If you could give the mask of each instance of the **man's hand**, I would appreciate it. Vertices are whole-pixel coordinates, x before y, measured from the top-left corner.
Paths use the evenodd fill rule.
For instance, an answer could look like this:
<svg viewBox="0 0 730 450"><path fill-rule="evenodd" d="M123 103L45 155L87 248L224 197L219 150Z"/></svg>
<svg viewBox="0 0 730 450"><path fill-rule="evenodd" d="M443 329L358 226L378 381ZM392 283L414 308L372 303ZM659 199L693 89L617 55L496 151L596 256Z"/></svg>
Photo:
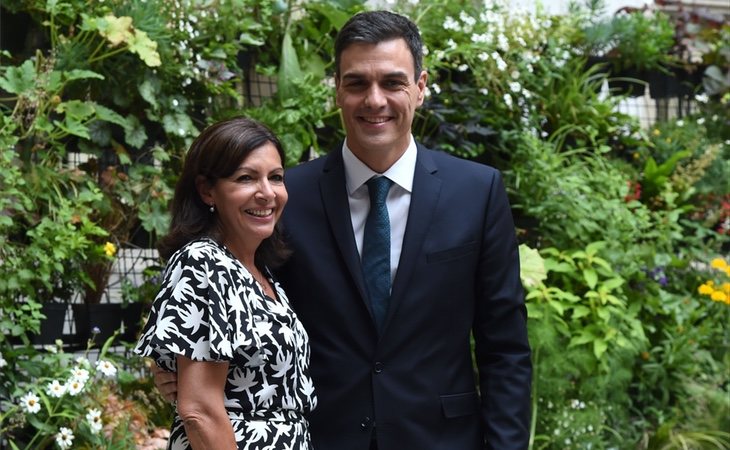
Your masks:
<svg viewBox="0 0 730 450"><path fill-rule="evenodd" d="M164 399L172 403L177 400L177 374L173 372L169 372L162 369L160 367L153 363L151 368L154 378L154 382L157 389Z"/></svg>

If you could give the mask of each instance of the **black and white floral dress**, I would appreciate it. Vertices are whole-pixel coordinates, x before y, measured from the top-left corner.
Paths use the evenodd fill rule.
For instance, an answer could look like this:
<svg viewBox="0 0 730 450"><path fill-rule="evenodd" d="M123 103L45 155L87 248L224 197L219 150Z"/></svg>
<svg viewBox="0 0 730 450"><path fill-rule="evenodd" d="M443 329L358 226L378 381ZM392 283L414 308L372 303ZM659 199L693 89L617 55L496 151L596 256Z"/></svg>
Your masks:
<svg viewBox="0 0 730 450"><path fill-rule="evenodd" d="M183 355L195 361L228 361L229 367L225 389L225 406L232 424L239 450L306 450L312 448L305 416L317 404L309 371L310 352L307 334L291 307L281 287L267 274L278 298L265 297L262 289L243 265L222 245L206 237L189 243L174 254L166 267L161 289L154 302L149 317L135 351L141 355L151 357L165 370L176 371L176 355ZM178 450L190 448L181 419L176 412L167 449Z"/></svg>

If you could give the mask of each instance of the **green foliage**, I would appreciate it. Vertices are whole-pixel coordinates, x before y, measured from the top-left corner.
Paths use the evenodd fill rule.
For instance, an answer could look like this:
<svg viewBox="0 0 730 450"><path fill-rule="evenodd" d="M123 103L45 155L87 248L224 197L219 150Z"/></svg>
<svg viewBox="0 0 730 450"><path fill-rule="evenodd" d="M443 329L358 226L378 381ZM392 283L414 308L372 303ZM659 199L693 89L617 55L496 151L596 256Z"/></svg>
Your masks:
<svg viewBox="0 0 730 450"><path fill-rule="evenodd" d="M115 361L116 357L108 351L113 336L99 349L95 362L90 361L90 352L94 346L91 341L82 356L64 352L60 342L56 345L47 347L46 352L22 351L5 351L3 361L14 370L4 370L0 376L1 403L3 412L0 416L0 431L11 448L29 449L62 448L132 448L135 444L135 435L144 433L143 429L134 430L119 426L130 423L133 418L131 411L112 411L109 399L121 393L122 380L127 376ZM63 446L59 437L62 433L70 438ZM104 426L116 430L112 433L103 432ZM136 423L137 427L146 427L147 423Z"/></svg>

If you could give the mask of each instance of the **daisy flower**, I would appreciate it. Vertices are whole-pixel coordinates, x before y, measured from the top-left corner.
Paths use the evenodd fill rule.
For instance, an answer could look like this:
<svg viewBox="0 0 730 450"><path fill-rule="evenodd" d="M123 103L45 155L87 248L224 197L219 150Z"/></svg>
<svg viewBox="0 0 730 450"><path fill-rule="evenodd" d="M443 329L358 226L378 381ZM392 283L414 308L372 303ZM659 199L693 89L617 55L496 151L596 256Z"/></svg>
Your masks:
<svg viewBox="0 0 730 450"><path fill-rule="evenodd" d="M103 373L106 377L112 377L116 375L117 370L115 366L109 361L105 360L100 360L97 364L96 368Z"/></svg>
<svg viewBox="0 0 730 450"><path fill-rule="evenodd" d="M48 394L52 397L58 398L62 396L65 392L65 386L61 384L58 380L54 380L48 384L47 389Z"/></svg>
<svg viewBox="0 0 730 450"><path fill-rule="evenodd" d="M28 392L27 394L20 399L21 403L20 405L23 410L28 413L33 414L39 412L41 407L40 400L38 396L32 392Z"/></svg>
<svg viewBox="0 0 730 450"><path fill-rule="evenodd" d="M56 435L56 442L60 449L69 449L73 441L74 437L73 433L71 429L65 427L61 427Z"/></svg>

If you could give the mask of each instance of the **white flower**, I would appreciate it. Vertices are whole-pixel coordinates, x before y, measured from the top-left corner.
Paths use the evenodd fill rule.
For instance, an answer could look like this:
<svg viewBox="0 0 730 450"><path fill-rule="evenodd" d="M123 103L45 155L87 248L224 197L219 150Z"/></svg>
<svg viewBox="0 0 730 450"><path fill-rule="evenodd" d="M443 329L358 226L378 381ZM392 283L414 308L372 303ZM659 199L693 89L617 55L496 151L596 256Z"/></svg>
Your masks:
<svg viewBox="0 0 730 450"><path fill-rule="evenodd" d="M447 16L444 21L443 28L447 30L459 31L460 27L459 23L454 19L451 16Z"/></svg>
<svg viewBox="0 0 730 450"><path fill-rule="evenodd" d="M179 101L177 99L173 99L172 101L172 105L175 107L177 107L179 105Z"/></svg>
<svg viewBox="0 0 730 450"><path fill-rule="evenodd" d="M477 55L478 57L481 61L485 61L489 59L489 54L485 52L482 52Z"/></svg>
<svg viewBox="0 0 730 450"><path fill-rule="evenodd" d="M457 71L464 72L468 70L468 65L466 64L462 64L457 67Z"/></svg>
<svg viewBox="0 0 730 450"><path fill-rule="evenodd" d="M65 392L65 386L61 384L58 380L54 380L48 384L47 389L48 394L52 397L58 398L62 396Z"/></svg>
<svg viewBox="0 0 730 450"><path fill-rule="evenodd" d="M0 354L0 368L7 366L7 362L3 357L1 353Z"/></svg>
<svg viewBox="0 0 730 450"><path fill-rule="evenodd" d="M85 367L89 367L90 365L88 359L82 356L78 356L80 357L77 357L75 361L76 361L77 366Z"/></svg>
<svg viewBox="0 0 730 450"><path fill-rule="evenodd" d="M679 127L683 127L684 125L684 121L682 120L678 120L676 123L677 126Z"/></svg>
<svg viewBox="0 0 730 450"><path fill-rule="evenodd" d="M74 396L81 392L84 387L84 383L76 379L72 379L67 382L64 389L70 395Z"/></svg>
<svg viewBox="0 0 730 450"><path fill-rule="evenodd" d="M85 384L87 380L88 382L89 376L89 371L85 369L76 367L78 368L73 369L72 372L71 379L79 381L81 384Z"/></svg>
<svg viewBox="0 0 730 450"><path fill-rule="evenodd" d="M696 101L702 103L707 103L709 100L709 98L707 94L706 93L696 94L695 99Z"/></svg>
<svg viewBox="0 0 730 450"><path fill-rule="evenodd" d="M511 109L513 104L512 97L507 93L506 92L503 96L503 100L507 107Z"/></svg>
<svg viewBox="0 0 730 450"><path fill-rule="evenodd" d="M511 78L516 80L519 79L520 75L520 72L517 70L513 70L510 74L510 76Z"/></svg>
<svg viewBox="0 0 730 450"><path fill-rule="evenodd" d="M505 61L500 58L501 59L497 60L497 67L500 71L504 71L507 67L507 65Z"/></svg>
<svg viewBox="0 0 730 450"><path fill-rule="evenodd" d="M509 50L509 42L506 36L505 35L500 33L497 37L497 46L500 50L505 51L505 52Z"/></svg>
<svg viewBox="0 0 730 450"><path fill-rule="evenodd" d="M433 91L437 94L439 94L441 93L441 89L439 85L435 83L433 83L431 87Z"/></svg>
<svg viewBox="0 0 730 450"><path fill-rule="evenodd" d="M486 96L489 92L487 88L480 88L479 91L479 93Z"/></svg>
<svg viewBox="0 0 730 450"><path fill-rule="evenodd" d="M522 89L522 88L519 82L510 82L509 85L509 87L512 92L519 93Z"/></svg>
<svg viewBox="0 0 730 450"><path fill-rule="evenodd" d="M705 118L701 117L697 119L697 124L699 125L703 125L705 122Z"/></svg>
<svg viewBox="0 0 730 450"><path fill-rule="evenodd" d="M73 441L74 437L71 429L65 427L61 427L59 431L56 435L56 442L58 446L62 449L66 449L70 447Z"/></svg>
<svg viewBox="0 0 730 450"><path fill-rule="evenodd" d="M101 411L97 409L91 409L86 415L86 419L89 424L92 433L96 434L101 431L103 426L101 418Z"/></svg>
<svg viewBox="0 0 730 450"><path fill-rule="evenodd" d="M458 46L454 40L450 38L447 42L446 44L447 48L453 50L457 48Z"/></svg>
<svg viewBox="0 0 730 450"><path fill-rule="evenodd" d="M27 394L20 399L21 403L20 405L23 410L28 413L34 414L40 411L41 406L39 397L32 392L28 392Z"/></svg>
<svg viewBox="0 0 730 450"><path fill-rule="evenodd" d="M108 377L112 377L116 375L117 370L115 366L109 361L104 360L100 360L97 364L97 370L100 370L104 375Z"/></svg>

